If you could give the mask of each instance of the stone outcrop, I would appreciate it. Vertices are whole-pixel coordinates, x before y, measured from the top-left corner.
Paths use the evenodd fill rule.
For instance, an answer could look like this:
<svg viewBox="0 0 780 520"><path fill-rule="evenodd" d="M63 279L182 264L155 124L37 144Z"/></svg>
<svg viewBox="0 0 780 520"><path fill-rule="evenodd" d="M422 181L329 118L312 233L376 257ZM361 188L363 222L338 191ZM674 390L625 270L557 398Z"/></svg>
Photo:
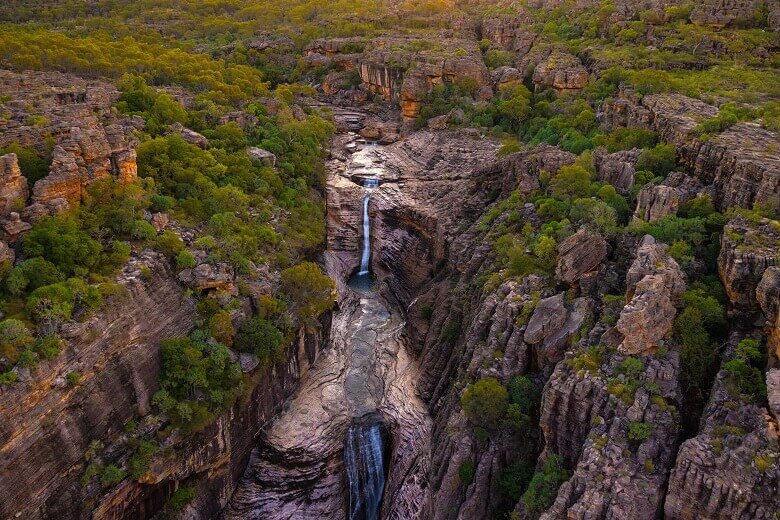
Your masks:
<svg viewBox="0 0 780 520"><path fill-rule="evenodd" d="M780 360L780 267L777 266L767 267L763 274L761 280L756 288L756 298L765 318L766 322L764 329L767 339L767 350L771 358L775 361ZM776 419L779 419L775 413Z"/></svg>
<svg viewBox="0 0 780 520"><path fill-rule="evenodd" d="M636 220L642 220L651 222L667 216L676 214L681 201L681 195L678 189L669 186L661 185L647 185L641 189L637 195L637 205L633 217Z"/></svg>
<svg viewBox="0 0 780 520"><path fill-rule="evenodd" d="M484 20L481 27L482 37L490 40L493 46L506 50L516 52L520 57L528 53L537 37L537 34L529 29L532 23L532 18L528 16L522 16L514 18L492 18Z"/></svg>
<svg viewBox="0 0 780 520"><path fill-rule="evenodd" d="M0 156L0 217L4 217L12 208L24 205L29 194L27 180L22 174L18 164L18 160L16 154L11 154Z"/></svg>
<svg viewBox="0 0 780 520"><path fill-rule="evenodd" d="M644 237L626 277L628 303L620 313L616 328L623 336L623 340L618 349L621 353L629 355L643 354L660 345L662 341L671 331L676 312L675 303L685 288L684 276L676 262L666 254L666 245L655 242L649 235Z"/></svg>
<svg viewBox="0 0 780 520"><path fill-rule="evenodd" d="M574 284L585 274L598 269L607 254L607 245L605 240L598 234L582 229L559 244L558 249L558 257L556 271L556 277L565 283Z"/></svg>
<svg viewBox="0 0 780 520"><path fill-rule="evenodd" d="M536 88L552 87L562 93L578 91L586 85L589 77L588 73L581 61L575 56L559 50L554 50L543 62L536 67L533 76L533 83Z"/></svg>
<svg viewBox="0 0 780 520"><path fill-rule="evenodd" d="M751 207L754 203L777 206L780 196L780 157L772 151L780 148L780 138L773 132L749 122L737 123L722 133L703 141L694 134L694 129L702 120L716 116L719 109L700 101L677 94L665 94L647 95L640 99L625 89L617 98L605 101L600 120L609 127L623 126L647 128L657 132L661 140L676 146L678 159L702 184L714 186L714 201L723 209L734 206Z"/></svg>
<svg viewBox="0 0 780 520"><path fill-rule="evenodd" d="M439 40L440 47L427 48L427 42L412 38L387 37L375 39L371 42L360 59L359 72L365 88L388 101L399 102L403 117L410 121L418 115L422 100L435 84L470 82L476 87L478 96L490 99L492 92L490 76L475 42L466 40L446 39ZM419 46L427 50L416 50Z"/></svg>
<svg viewBox="0 0 780 520"><path fill-rule="evenodd" d="M597 148L593 154L593 158L597 176L600 181L613 185L618 193L628 194L635 180L635 165L642 150L636 149L621 151L610 154L603 148Z"/></svg>
<svg viewBox="0 0 780 520"><path fill-rule="evenodd" d="M721 240L721 249L718 259L718 270L725 289L734 309L738 312L752 313L758 310L756 289L765 271L778 263L778 251L780 251L780 228L777 221L763 219L754 223L742 217L737 217L726 225Z"/></svg>
<svg viewBox="0 0 780 520"><path fill-rule="evenodd" d="M251 159L260 163L266 166L274 167L276 163L276 157L273 153L263 149L256 147L250 147L247 152Z"/></svg>
<svg viewBox="0 0 780 520"><path fill-rule="evenodd" d="M564 292L560 294L540 300L527 324L523 338L524 342L532 346L536 354L535 358L539 364L552 366L563 358L564 353L571 345L571 340L586 321L592 318L592 312L593 302L588 298L579 298L569 305L564 305Z"/></svg>
<svg viewBox="0 0 780 520"><path fill-rule="evenodd" d="M185 127L180 123L177 122L170 126L172 132L180 135L185 142L196 146L202 149L206 149L208 147L209 143L208 139L200 133Z"/></svg>
<svg viewBox="0 0 780 520"><path fill-rule="evenodd" d="M33 203L45 203L55 199L64 199L70 203L78 203L86 187L92 182L101 178L112 175L122 182L130 182L137 177L136 153L133 140L127 138L123 128L118 125L102 126L96 119L87 119L82 122L83 126L71 128L69 134L61 138L54 149L50 174L33 185Z"/></svg>
<svg viewBox="0 0 780 520"><path fill-rule="evenodd" d="M746 22L750 21L762 6L768 3L773 3L762 0L703 0L695 5L690 16L690 21L695 24L700 25L706 25L712 27L721 28L739 21Z"/></svg>
<svg viewBox="0 0 780 520"><path fill-rule="evenodd" d="M730 388L729 375L722 369L715 380L709 401L702 417L702 423L698 434L681 445L674 468L670 475L664 513L667 518L693 519L704 518L712 519L769 520L780 510L780 497L776 491L780 482L780 454L777 423L760 400L740 398ZM729 343L724 361L728 360L738 337L732 337ZM767 382L770 387L771 376Z"/></svg>

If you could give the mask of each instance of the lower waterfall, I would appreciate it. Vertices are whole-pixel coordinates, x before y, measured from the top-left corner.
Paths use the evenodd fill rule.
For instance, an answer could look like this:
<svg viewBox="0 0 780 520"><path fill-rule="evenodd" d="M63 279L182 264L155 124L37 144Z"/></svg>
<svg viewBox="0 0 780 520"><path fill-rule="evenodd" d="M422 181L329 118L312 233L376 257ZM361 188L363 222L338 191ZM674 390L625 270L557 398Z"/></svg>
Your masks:
<svg viewBox="0 0 780 520"><path fill-rule="evenodd" d="M372 420L366 424L361 424L365 421L357 421L350 426L347 432L345 444L344 458L349 484L349 520L377 520L385 484L385 445L383 437L382 426L377 420Z"/></svg>

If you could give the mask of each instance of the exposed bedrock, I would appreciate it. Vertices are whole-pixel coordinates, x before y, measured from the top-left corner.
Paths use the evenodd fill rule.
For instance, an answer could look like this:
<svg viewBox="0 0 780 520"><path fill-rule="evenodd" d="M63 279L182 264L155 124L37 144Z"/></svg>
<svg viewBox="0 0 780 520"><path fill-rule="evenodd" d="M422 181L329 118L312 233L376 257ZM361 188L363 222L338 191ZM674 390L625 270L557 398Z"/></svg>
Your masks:
<svg viewBox="0 0 780 520"><path fill-rule="evenodd" d="M159 365L159 350L153 347L163 338L187 333L193 326L194 306L158 258L149 265L153 274L148 281L129 275L123 282L127 290L127 301L109 308L86 322L73 325L63 335L74 347L50 361L36 374L25 374L26 384L14 386L0 392L0 445L3 455L0 465L0 516L10 518L18 514L24 518L74 518L86 511L79 480L84 468L83 455L91 441L122 430L124 422L138 414L148 413L149 400L156 390ZM82 372L81 384L75 387L64 385L64 375L72 371ZM150 314L159 318L149 321ZM140 500L134 506L143 507Z"/></svg>
<svg viewBox="0 0 780 520"><path fill-rule="evenodd" d="M565 360L557 364L544 389L540 425L544 438L543 458L557 453L572 472L571 478L560 487L554 505L541 516L547 520L558 519L619 518L656 519L664 498L666 477L673 463L681 422L677 407L682 401L679 385L679 360L676 352L641 357L640 369L629 377L622 373L626 354L648 351L648 337L663 338L668 332L675 310L672 305L662 325L650 316L633 319L635 327L617 327L623 339L617 351L607 350L601 344L617 343L607 338L615 334L599 322L583 337L575 350L567 352ZM627 304L620 315L623 321L636 313L637 300L646 298L644 283L651 279L659 285L657 298L680 292L685 287L680 270L665 253L665 249L647 237L640 245L627 277ZM638 423L649 429L643 436L636 436L632 430ZM516 508L521 517L527 514L522 503ZM598 350L585 351L587 345Z"/></svg>
<svg viewBox="0 0 780 520"><path fill-rule="evenodd" d="M768 520L775 517L780 508L780 463L780 447L777 420L762 401L737 395L727 371L722 369L716 377L698 434L681 445L674 468L670 476L664 510L665 518L691 520L695 519L716 520L736 519L741 520ZM770 403L777 398L776 375L770 370L767 379ZM733 350L740 336L733 335L727 346L723 364L734 357Z"/></svg>
<svg viewBox="0 0 780 520"><path fill-rule="evenodd" d="M701 101L678 94L653 94L641 98L624 89L617 98L606 100L600 117L601 122L611 127L622 126L647 128L656 131L662 141L675 145L677 149L678 161L689 170L705 185L713 185L715 200L723 209L734 206L751 207L754 203L777 206L780 196L780 158L773 151L780 147L780 139L776 133L765 129L754 123L743 122L734 125L722 133L705 140L698 138L693 131L700 121L718 115L718 109Z"/></svg>

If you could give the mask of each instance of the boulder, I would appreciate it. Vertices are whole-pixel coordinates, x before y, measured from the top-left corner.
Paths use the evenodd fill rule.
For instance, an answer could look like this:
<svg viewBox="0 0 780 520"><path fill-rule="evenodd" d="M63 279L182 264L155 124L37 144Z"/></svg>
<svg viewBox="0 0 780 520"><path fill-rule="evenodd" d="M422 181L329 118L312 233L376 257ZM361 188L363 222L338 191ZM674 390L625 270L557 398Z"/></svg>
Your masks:
<svg viewBox="0 0 780 520"><path fill-rule="evenodd" d="M502 66L490 72L491 80L494 86L499 89L505 86L523 81L523 75L517 68L506 66Z"/></svg>
<svg viewBox="0 0 780 520"><path fill-rule="evenodd" d="M576 56L560 50L554 50L547 58L547 59L537 66L533 75L533 83L537 89L552 87L560 92L574 92L583 88L587 83L589 75L587 71L581 62Z"/></svg>
<svg viewBox="0 0 780 520"><path fill-rule="evenodd" d="M32 225L22 220L18 212L11 212L6 219L0 225L2 228L4 239L8 242L14 242L24 233L32 228Z"/></svg>
<svg viewBox="0 0 780 520"><path fill-rule="evenodd" d="M583 274L596 270L607 255L607 244L601 235L583 229L564 240L558 247L558 257L556 271L556 278L571 285L575 284Z"/></svg>
<svg viewBox="0 0 780 520"><path fill-rule="evenodd" d="M228 264L220 263L213 265L206 263L201 263L194 268L182 270L179 274L179 279L190 287L202 290L220 289L231 293L235 293L234 278L234 274L233 270Z"/></svg>
<svg viewBox="0 0 780 520"><path fill-rule="evenodd" d="M185 127L180 123L178 122L171 125L171 131L181 136L185 142L196 146L203 149L207 148L209 143L208 139L200 133Z"/></svg>
<svg viewBox="0 0 780 520"><path fill-rule="evenodd" d="M535 309L527 325L523 339L527 343L533 345L539 343L548 336L562 327L566 320L567 311L564 305L564 292L556 295L540 300Z"/></svg>
<svg viewBox="0 0 780 520"><path fill-rule="evenodd" d="M250 147L247 152L251 159L260 163L266 166L274 167L276 162L276 157L273 153L263 149L256 147Z"/></svg>
<svg viewBox="0 0 780 520"><path fill-rule="evenodd" d="M767 393L769 409L775 420L780 420L780 368L772 368L767 371L766 377Z"/></svg>
<svg viewBox="0 0 780 520"><path fill-rule="evenodd" d="M168 227L170 219L168 214L163 212L158 212L151 215L150 222L151 224L158 233L162 231Z"/></svg>

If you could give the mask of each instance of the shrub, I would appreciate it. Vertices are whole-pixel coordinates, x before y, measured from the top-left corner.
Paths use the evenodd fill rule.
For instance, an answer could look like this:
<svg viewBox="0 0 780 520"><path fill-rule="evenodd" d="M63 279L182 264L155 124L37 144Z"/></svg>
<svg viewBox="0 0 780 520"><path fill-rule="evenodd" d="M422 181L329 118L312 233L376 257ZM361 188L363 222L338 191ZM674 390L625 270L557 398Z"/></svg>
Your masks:
<svg viewBox="0 0 780 520"><path fill-rule="evenodd" d="M653 148L643 150L640 155L635 166L636 170L641 171L650 171L660 177L666 177L676 166L676 150L673 145L659 144Z"/></svg>
<svg viewBox="0 0 780 520"><path fill-rule="evenodd" d="M24 261L19 264L10 271L6 280L6 285L9 292L13 295L20 295L27 291L31 291L40 287L63 281L65 277L55 265L48 261L40 257L36 257Z"/></svg>
<svg viewBox="0 0 780 520"><path fill-rule="evenodd" d="M51 156L42 156L34 149L21 146L18 142L14 142L0 150L0 155L5 155L14 152L17 156L19 166L22 173L26 178L30 187L38 180L48 175L50 166Z"/></svg>
<svg viewBox="0 0 780 520"><path fill-rule="evenodd" d="M152 442L145 440L141 440L136 448L134 453L128 463L129 471L129 475L132 479L136 480L142 477L148 470L150 464L155 454L159 451L159 447Z"/></svg>
<svg viewBox="0 0 780 520"><path fill-rule="evenodd" d="M103 470L100 477L101 484L105 487L109 487L114 485L118 483L123 480L126 476L126 472L121 469L113 464L108 464Z"/></svg>
<svg viewBox="0 0 780 520"><path fill-rule="evenodd" d="M633 422L629 424L628 435L629 439L641 442L647 440L650 436L652 432L651 426L649 424L642 422Z"/></svg>
<svg viewBox="0 0 780 520"><path fill-rule="evenodd" d="M186 505L194 499L196 495L194 487L188 486L182 486L173 492L168 502L168 507L175 512L179 512L183 511Z"/></svg>
<svg viewBox="0 0 780 520"><path fill-rule="evenodd" d="M22 244L22 250L27 257L42 257L53 264L63 273L67 276L71 276L77 272L86 272L98 264L103 249L100 243L93 239L85 232L79 229L77 222L69 217L59 216L55 217L45 217L36 223L23 239Z"/></svg>
<svg viewBox="0 0 780 520"><path fill-rule="evenodd" d="M149 222L139 219L134 222L132 229L130 233L131 237L138 240L150 240L157 236L157 232L153 226Z"/></svg>
<svg viewBox="0 0 780 520"><path fill-rule="evenodd" d="M24 323L20 320L8 318L0 322L0 356L8 359L11 363L15 363L18 359L22 351L32 345L35 341Z"/></svg>
<svg viewBox="0 0 780 520"><path fill-rule="evenodd" d="M595 139L595 144L606 147L608 152L612 153L623 150L628 150L634 148L648 148L654 146L657 141L657 134L649 130L638 128L629 128L621 127L614 130L609 134L605 136L597 136Z"/></svg>
<svg viewBox="0 0 780 520"><path fill-rule="evenodd" d="M461 405L466 417L478 425L488 427L495 427L506 414L509 401L509 395L507 390L495 377L485 377L472 384L468 385L461 397Z"/></svg>
<svg viewBox="0 0 780 520"><path fill-rule="evenodd" d="M459 478L462 485L467 486L472 482L474 477L475 471L474 463L470 460L466 460L460 464L459 469Z"/></svg>
<svg viewBox="0 0 780 520"><path fill-rule="evenodd" d="M644 372L645 367L643 361L637 358L628 356L621 363L619 367L619 371L623 374L630 379L635 379Z"/></svg>
<svg viewBox="0 0 780 520"><path fill-rule="evenodd" d="M566 481L569 477L568 471L564 469L562 457L554 453L550 453L539 471L534 474L528 487L522 496L521 499L528 513L535 519L539 517L542 512L551 506L557 494L558 489L562 483Z"/></svg>
<svg viewBox="0 0 780 520"><path fill-rule="evenodd" d="M540 401L540 394L539 390L527 376L516 376L509 382L508 389L509 398L511 403L519 405L523 414L530 414L534 413L538 406Z"/></svg>
<svg viewBox="0 0 780 520"><path fill-rule="evenodd" d="M235 333L230 312L226 310L220 310L210 317L208 324L208 328L210 333L213 338L222 344L228 346L232 346Z"/></svg>
<svg viewBox="0 0 780 520"><path fill-rule="evenodd" d="M278 360L282 353L282 341L285 337L280 330L271 321L257 317L247 319L241 326L235 341L235 347L241 352L250 352L254 354L259 358L261 363L265 363Z"/></svg>
<svg viewBox="0 0 780 520"><path fill-rule="evenodd" d="M185 249L179 252L176 257L176 266L178 270L182 270L191 268L195 267L196 263L194 255L190 251Z"/></svg>
<svg viewBox="0 0 780 520"><path fill-rule="evenodd" d="M156 249L169 256L174 256L181 252L185 247L183 242L177 234L171 231L166 231L156 237L155 244Z"/></svg>
<svg viewBox="0 0 780 520"><path fill-rule="evenodd" d="M75 386L79 384L80 381L82 376L80 372L76 371L71 371L66 374L66 379L67 383L71 386Z"/></svg>
<svg viewBox="0 0 780 520"><path fill-rule="evenodd" d="M161 353L162 361L159 376L161 390L157 392L153 398L153 404L163 412L169 414L177 425L184 427L188 431L197 431L210 422L213 417L213 412L229 408L243 389L243 381L240 368L236 363L231 361L227 348L218 343L207 341L203 333L197 331L191 336L164 339L161 343Z"/></svg>
<svg viewBox="0 0 780 520"><path fill-rule="evenodd" d="M319 315L333 307L334 303L333 292L335 285L331 279L324 275L318 266L311 262L305 262L281 271L281 289L291 300L293 310L297 313L297 317L302 324L311 324Z"/></svg>

